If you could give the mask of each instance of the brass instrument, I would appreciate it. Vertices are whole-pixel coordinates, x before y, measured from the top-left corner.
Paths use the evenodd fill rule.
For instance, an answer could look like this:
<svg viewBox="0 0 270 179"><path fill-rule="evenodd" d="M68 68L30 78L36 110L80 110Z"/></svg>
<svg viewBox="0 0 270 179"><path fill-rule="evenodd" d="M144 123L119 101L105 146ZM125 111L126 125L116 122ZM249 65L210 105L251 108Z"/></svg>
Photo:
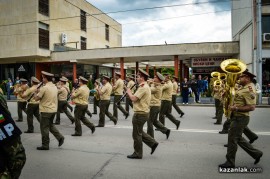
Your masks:
<svg viewBox="0 0 270 179"><path fill-rule="evenodd" d="M222 62L220 66L223 71L227 73L226 80L226 85L225 87L226 91L226 95L224 99L224 113L226 117L230 119L231 115L231 111L229 110L229 106L232 106L234 102L235 92L235 85L239 74L240 74L246 70L246 68L247 68L245 63L238 59L227 59Z"/></svg>
<svg viewBox="0 0 270 179"><path fill-rule="evenodd" d="M220 73L218 79L221 80L226 80L227 78L227 74L223 73Z"/></svg>
<svg viewBox="0 0 270 179"><path fill-rule="evenodd" d="M211 77L215 78L219 78L220 74L219 72L212 72L211 75Z"/></svg>

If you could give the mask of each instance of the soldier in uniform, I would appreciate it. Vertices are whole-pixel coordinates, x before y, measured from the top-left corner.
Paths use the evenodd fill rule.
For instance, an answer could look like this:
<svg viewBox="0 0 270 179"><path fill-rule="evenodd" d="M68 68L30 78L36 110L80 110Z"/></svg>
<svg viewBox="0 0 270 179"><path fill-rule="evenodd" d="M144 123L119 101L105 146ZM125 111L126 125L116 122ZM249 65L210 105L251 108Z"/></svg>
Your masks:
<svg viewBox="0 0 270 179"><path fill-rule="evenodd" d="M225 87L224 84L220 84L219 86L213 86L213 94L215 101L216 113L216 119L217 119L215 123L213 124L218 125L222 124L222 119L224 111L223 110L223 104L222 97L223 97L221 93L224 93L221 91L223 91Z"/></svg>
<svg viewBox="0 0 270 179"><path fill-rule="evenodd" d="M66 84L68 80L67 78L63 77L59 79L60 81L60 85L57 86L58 90L58 106L56 118L55 124L59 125L60 123L60 113L63 112L65 113L70 120L72 124L76 121L75 120L74 118L67 109L68 104L67 99L68 94L70 91Z"/></svg>
<svg viewBox="0 0 270 179"><path fill-rule="evenodd" d="M94 112L91 114L97 114L97 107L99 107L100 96L99 95L98 90L100 87L100 79L96 79L95 82L94 86L95 85L94 91L93 106Z"/></svg>
<svg viewBox="0 0 270 179"><path fill-rule="evenodd" d="M149 118L149 106L151 98L151 92L150 88L146 82L149 76L148 73L141 69L139 69L139 71L137 75L137 81L139 85L139 86L135 94L133 95L130 89L127 89L127 93L132 101L133 102L133 106L134 114L132 121L133 126L133 130L132 134L134 142L134 153L130 155L127 156L127 158L134 159L142 159L143 155L143 147L142 142L143 142L151 148L151 154L153 154L156 149L158 145L158 142L153 138L142 130L145 123Z"/></svg>
<svg viewBox="0 0 270 179"><path fill-rule="evenodd" d="M164 74L165 78L165 84L164 84L162 89L161 104L160 112L159 116L159 120L165 127L165 116L176 125L176 127L177 131L180 125L180 121L175 118L171 113L172 97L173 85L169 78L169 74Z"/></svg>
<svg viewBox="0 0 270 179"><path fill-rule="evenodd" d="M164 76L158 72L157 72L155 76L154 75L153 83L150 82L151 97L150 106L150 113L149 118L147 122L147 134L154 138L154 134L153 125L160 131L164 134L166 134L167 140L169 137L170 133L170 129L166 128L161 122L156 119L158 119L158 115L160 111L161 102L160 100L162 93L162 86L161 82L165 80Z"/></svg>
<svg viewBox="0 0 270 179"><path fill-rule="evenodd" d="M0 178L3 179L8 179L10 178L15 179L19 178L22 170L26 161L26 157L25 150L21 142L21 137L20 139L21 131L16 125L13 119L12 118L7 106L6 102L2 94L0 92Z"/></svg>
<svg viewBox="0 0 270 179"><path fill-rule="evenodd" d="M57 112L57 107L58 99L57 101L58 92L57 87L52 82L53 74L43 71L42 72L42 78L44 85L44 86L40 88L41 89L36 92L38 92L35 97L35 100L38 101L40 100L39 106L40 116L40 127L42 138L42 146L38 147L37 146L37 150L49 150L49 146L50 140L49 135L49 131L53 134L58 141L58 146L60 147L64 142L64 137L58 130L53 123L54 118Z"/></svg>
<svg viewBox="0 0 270 179"><path fill-rule="evenodd" d="M178 113L180 116L181 118L184 114L184 113L179 107L176 103L177 94L178 88L178 82L177 84L178 77L174 76L172 80L173 85L172 100L172 105Z"/></svg>
<svg viewBox="0 0 270 179"><path fill-rule="evenodd" d="M26 99L22 98L22 96L23 92L27 90L29 88L27 84L28 81L27 80L22 78L21 80L20 78L20 82L21 84L16 87L14 91L14 94L18 95L17 96L17 106L18 116L18 120L15 121L20 122L24 121L23 120L23 118L22 111L24 111L27 115L26 108L27 103Z"/></svg>
<svg viewBox="0 0 270 179"><path fill-rule="evenodd" d="M115 73L116 75L115 74L116 81L114 87L113 85L114 97L113 112L113 116L118 119L118 109L124 114L126 119L129 115L129 113L120 105L122 104L117 105L116 103L119 101L123 94L124 84L123 80L121 78L121 73L117 72Z"/></svg>
<svg viewBox="0 0 270 179"><path fill-rule="evenodd" d="M100 106L99 123L96 127L104 127L105 125L105 115L107 115L110 119L110 120L114 122L114 125L118 124L117 123L117 118L115 117L108 111L110 103L110 96L112 92L112 87L110 83L109 84L110 77L104 75L102 78L102 82L103 84L102 88L98 88L98 93L100 97L99 108Z"/></svg>
<svg viewBox="0 0 270 179"><path fill-rule="evenodd" d="M34 131L33 120L33 116L35 116L39 123L40 121L39 105L39 101L37 101L33 98L33 94L36 92L38 85L40 82L35 76L31 77L32 87L28 89L23 93L22 97L28 101L27 110L27 119L28 129L24 132L27 133L33 133Z"/></svg>
<svg viewBox="0 0 270 179"><path fill-rule="evenodd" d="M86 84L87 84L88 80L81 76L79 78L79 85L80 87L73 91L72 94L71 98L74 102L76 106L75 107L75 112L74 110L75 118L75 133L71 135L74 136L80 136L82 135L81 122L79 121L82 121L84 125L91 129L93 135L94 131L95 133L95 128L94 124L89 121L85 116L85 114L88 109L88 103L89 93L90 91Z"/></svg>
<svg viewBox="0 0 270 179"><path fill-rule="evenodd" d="M234 100L234 104L228 108L232 111L231 123L229 132L228 137L228 145L226 159L228 160L224 163L219 165L219 167L224 168L235 167L235 160L237 149L237 144L248 153L251 157L255 159L254 164L257 164L260 160L263 154L263 152L255 148L242 137L242 133L247 126L249 122L249 112L255 110L256 102L256 92L254 86L255 85L251 85L252 81L251 80L256 76L245 70L240 77L240 84L243 86L236 93Z"/></svg>
<svg viewBox="0 0 270 179"><path fill-rule="evenodd" d="M128 75L127 78L128 83L127 84L127 88L131 88L130 89L132 88L132 94L136 93L135 92L135 87L132 87L135 85L134 78L132 75ZM126 98L126 102L125 109L129 114L129 107L130 105L133 109L133 105L132 102L127 94Z"/></svg>

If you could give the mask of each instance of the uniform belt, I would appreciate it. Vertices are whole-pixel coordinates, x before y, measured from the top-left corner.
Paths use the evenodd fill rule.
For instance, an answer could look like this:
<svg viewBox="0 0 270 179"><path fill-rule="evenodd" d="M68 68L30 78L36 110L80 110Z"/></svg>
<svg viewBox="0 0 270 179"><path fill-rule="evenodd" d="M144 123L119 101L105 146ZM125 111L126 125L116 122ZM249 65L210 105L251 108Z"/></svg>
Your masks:
<svg viewBox="0 0 270 179"><path fill-rule="evenodd" d="M134 114L148 114L150 112L144 112L140 111L136 112L134 110Z"/></svg>

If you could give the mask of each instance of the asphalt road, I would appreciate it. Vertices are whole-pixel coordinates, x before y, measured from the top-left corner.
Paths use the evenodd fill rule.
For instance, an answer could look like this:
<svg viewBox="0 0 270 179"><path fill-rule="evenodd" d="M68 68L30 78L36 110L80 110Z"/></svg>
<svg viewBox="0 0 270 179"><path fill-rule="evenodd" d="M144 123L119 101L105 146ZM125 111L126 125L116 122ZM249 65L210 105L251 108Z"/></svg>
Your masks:
<svg viewBox="0 0 270 179"><path fill-rule="evenodd" d="M61 125L56 126L65 137L65 141L62 147L58 147L58 143L54 136L50 134L51 143L49 151L39 151L35 148L41 145L41 136L38 121L34 121L35 129L35 133L31 134L22 134L22 141L26 151L27 157L27 161L21 175L21 179L94 179L98 178L119 179L146 179L203 178L212 179L221 178L242 178L246 179L251 178L269 178L270 144L270 108L258 108L251 114L250 129L259 134L259 139L254 142L254 147L262 150L264 154L259 164L253 165L254 159L239 147L236 157L236 166L247 167L259 167L259 170L264 170L260 173L219 173L218 164L225 162L226 148L222 146L227 142L227 135L217 133L223 127L220 125L214 125L215 120L212 119L214 112L214 106L209 106L202 105L198 106L180 106L185 114L181 119L174 109L172 112L181 122L179 130L175 130L175 125L166 118L166 126L172 130L171 134L168 141L165 135L157 131L155 133L155 137L159 144L154 154L150 155L151 149L144 144L143 159L139 160L127 159L126 155L133 154L132 124L132 113L126 121L120 111L118 124L114 126L112 121L106 118L106 128L97 128L95 133L91 135L91 131L87 127L83 126L83 135L80 137L72 137L71 134L74 133L74 127L65 115L61 113ZM16 102L8 102L9 107L15 120L17 119ZM26 116L24 113L24 121L17 124L23 132L27 129ZM93 115L91 120L94 124L98 124L98 115ZM92 104L88 104L90 111L94 110ZM112 111L112 105L110 105L110 111Z"/></svg>

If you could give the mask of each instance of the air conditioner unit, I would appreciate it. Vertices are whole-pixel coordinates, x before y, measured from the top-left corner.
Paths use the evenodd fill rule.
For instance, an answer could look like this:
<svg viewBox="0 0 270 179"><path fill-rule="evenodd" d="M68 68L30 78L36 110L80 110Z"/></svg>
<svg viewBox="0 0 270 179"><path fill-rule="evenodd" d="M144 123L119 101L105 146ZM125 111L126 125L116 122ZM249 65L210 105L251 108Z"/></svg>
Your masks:
<svg viewBox="0 0 270 179"><path fill-rule="evenodd" d="M270 42L270 33L264 33L263 36L263 42Z"/></svg>
<svg viewBox="0 0 270 179"><path fill-rule="evenodd" d="M67 42L67 34L63 33L61 35L61 40L62 44L66 44Z"/></svg>

